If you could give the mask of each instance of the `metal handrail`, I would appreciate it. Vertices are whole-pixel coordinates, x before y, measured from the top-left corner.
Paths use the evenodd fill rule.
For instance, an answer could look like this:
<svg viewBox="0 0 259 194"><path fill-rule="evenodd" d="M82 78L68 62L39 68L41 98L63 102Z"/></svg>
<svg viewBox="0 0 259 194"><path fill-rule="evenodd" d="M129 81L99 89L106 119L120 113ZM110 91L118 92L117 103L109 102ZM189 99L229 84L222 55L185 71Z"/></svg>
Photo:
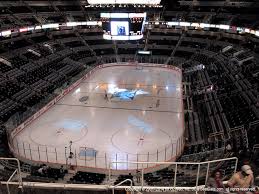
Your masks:
<svg viewBox="0 0 259 194"><path fill-rule="evenodd" d="M9 187L9 183L17 172L17 168L12 174L8 180L6 185L7 189L7 193L10 194L11 194L10 191Z"/></svg>
<svg viewBox="0 0 259 194"><path fill-rule="evenodd" d="M23 186L21 174L21 170L20 161L16 158L6 158L0 157L0 161L3 160L5 160L16 161L17 163L18 168L17 168L11 176L8 181L9 182L16 172L18 175L19 184L19 188L21 188L22 190Z"/></svg>
<svg viewBox="0 0 259 194"><path fill-rule="evenodd" d="M0 165L4 166L2 167L7 167L9 169L15 170L17 169L17 165L11 164L7 161L5 160L0 160ZM21 167L21 172L28 173L30 173L30 169L31 165L26 163L24 163Z"/></svg>
<svg viewBox="0 0 259 194"><path fill-rule="evenodd" d="M232 157L230 158L225 158L216 160L201 162L129 162L132 164L197 164L195 165L202 164L213 163L218 162L230 160L238 160L238 158L236 157ZM121 163L130 163L128 162L122 162L119 161L115 162L110 162L111 164L114 163L118 163L116 164Z"/></svg>
<svg viewBox="0 0 259 194"><path fill-rule="evenodd" d="M130 186L133 191L133 183L131 179L125 179L125 180L121 182L114 186L113 185L112 194L114 194L115 188L126 182L130 182Z"/></svg>
<svg viewBox="0 0 259 194"><path fill-rule="evenodd" d="M199 183L199 176L202 174L206 175L205 181L206 180L207 180L209 173L208 169L212 163L213 164L219 162L222 164L222 162L227 161L234 160L235 162L235 166L233 170L234 174L236 171L238 160L238 158L236 157L230 157L232 158L227 158L215 160L202 162L111 162L109 163L109 167L113 166L111 164L117 163L118 164L123 163L138 164L142 164L142 172L143 172L143 164L155 164L159 165L164 164L171 165L175 165L174 176L174 181L173 186L175 189L176 185L176 177L178 166L179 165L197 165L198 167L196 174L196 179L195 188L197 188ZM201 171L201 167L203 164L207 164L207 172L202 173ZM111 168L109 168L109 179L110 181L111 173ZM142 186L143 184L143 175L144 177L143 173L142 174Z"/></svg>

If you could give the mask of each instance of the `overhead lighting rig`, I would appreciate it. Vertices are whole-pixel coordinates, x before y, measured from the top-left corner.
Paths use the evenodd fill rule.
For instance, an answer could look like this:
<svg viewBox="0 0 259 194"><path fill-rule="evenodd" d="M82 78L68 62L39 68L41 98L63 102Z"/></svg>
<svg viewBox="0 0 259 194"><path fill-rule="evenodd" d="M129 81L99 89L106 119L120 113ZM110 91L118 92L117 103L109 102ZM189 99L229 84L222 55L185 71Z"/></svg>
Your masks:
<svg viewBox="0 0 259 194"><path fill-rule="evenodd" d="M164 7L162 5L148 4L89 4L91 5L86 5L85 8L116 8L114 7L123 8L134 8L132 7L137 8L160 8Z"/></svg>

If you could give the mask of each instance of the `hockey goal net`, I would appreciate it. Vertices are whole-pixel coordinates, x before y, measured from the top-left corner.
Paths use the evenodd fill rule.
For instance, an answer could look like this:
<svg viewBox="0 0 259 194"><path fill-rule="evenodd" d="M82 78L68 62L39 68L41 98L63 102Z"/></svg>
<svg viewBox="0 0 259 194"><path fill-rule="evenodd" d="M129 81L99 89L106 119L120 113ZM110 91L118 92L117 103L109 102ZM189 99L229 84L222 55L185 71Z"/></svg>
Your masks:
<svg viewBox="0 0 259 194"><path fill-rule="evenodd" d="M81 147L79 148L79 152L78 156L79 154L79 159L82 160L91 161L89 160L94 160L95 156L96 158L97 152L94 148L85 147Z"/></svg>
<svg viewBox="0 0 259 194"><path fill-rule="evenodd" d="M142 65L138 63L136 65L136 70L143 70L143 65Z"/></svg>
<svg viewBox="0 0 259 194"><path fill-rule="evenodd" d="M136 70L142 70L143 69L143 65L140 63L137 62L139 61L129 61L129 64L135 67Z"/></svg>

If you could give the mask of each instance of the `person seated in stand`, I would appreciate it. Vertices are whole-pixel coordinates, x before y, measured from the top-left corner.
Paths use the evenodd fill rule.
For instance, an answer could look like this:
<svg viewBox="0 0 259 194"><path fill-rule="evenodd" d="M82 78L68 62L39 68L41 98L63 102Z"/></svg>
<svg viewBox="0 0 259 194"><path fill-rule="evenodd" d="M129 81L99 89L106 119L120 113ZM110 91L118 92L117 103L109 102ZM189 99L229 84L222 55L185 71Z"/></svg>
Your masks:
<svg viewBox="0 0 259 194"><path fill-rule="evenodd" d="M248 165L244 165L241 167L241 171L235 173L227 183L230 188L250 188L250 187L254 186L254 180L253 171L252 171L250 166Z"/></svg>
<svg viewBox="0 0 259 194"><path fill-rule="evenodd" d="M44 174L43 170L44 172L43 167L40 167L37 171L41 177L42 176L44 175Z"/></svg>
<svg viewBox="0 0 259 194"><path fill-rule="evenodd" d="M133 175L130 173L129 172L128 179L132 180L132 183L134 187Z"/></svg>
<svg viewBox="0 0 259 194"><path fill-rule="evenodd" d="M232 151L232 147L230 143L228 143L226 147L226 152L231 152Z"/></svg>
<svg viewBox="0 0 259 194"><path fill-rule="evenodd" d="M209 178L207 182L206 187L214 189L212 190L214 191L210 191L206 193L214 194L223 193L225 189L222 179L222 174L220 170L215 170L212 174L210 178Z"/></svg>
<svg viewBox="0 0 259 194"><path fill-rule="evenodd" d="M251 162L249 158L250 157L244 157L243 162L242 160L242 165L248 165L252 168L250 169L256 169L257 168L255 164L254 166L254 163ZM253 176L256 177L257 173L256 175L254 171L253 173Z"/></svg>
<svg viewBox="0 0 259 194"><path fill-rule="evenodd" d="M140 183L141 175L140 171L138 170L137 169L136 174L137 183Z"/></svg>
<svg viewBox="0 0 259 194"><path fill-rule="evenodd" d="M62 164L59 170L60 172L60 176L63 180L64 178L65 172L65 168L64 170L63 166Z"/></svg>
<svg viewBox="0 0 259 194"><path fill-rule="evenodd" d="M39 175L42 176L47 176L47 174L48 166L44 164L44 165L41 166L38 170Z"/></svg>
<svg viewBox="0 0 259 194"><path fill-rule="evenodd" d="M129 179L133 180L133 177L131 173L129 173L129 177L128 175Z"/></svg>

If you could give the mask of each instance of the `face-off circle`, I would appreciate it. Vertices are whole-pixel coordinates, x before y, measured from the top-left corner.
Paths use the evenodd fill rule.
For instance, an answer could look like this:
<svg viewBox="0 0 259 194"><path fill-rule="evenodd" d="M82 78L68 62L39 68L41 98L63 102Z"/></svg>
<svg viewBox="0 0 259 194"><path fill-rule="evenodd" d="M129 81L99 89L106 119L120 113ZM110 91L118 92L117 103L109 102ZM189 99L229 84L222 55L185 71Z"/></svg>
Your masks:
<svg viewBox="0 0 259 194"><path fill-rule="evenodd" d="M37 131L32 130L31 134L30 132L30 137L31 141L32 141L39 145L46 145L55 147L62 146L66 146L70 141L75 142L79 141L86 136L87 132L87 128L85 124L79 121L70 119L66 119L60 118L59 120L51 121L47 123L42 125L42 132L40 133Z"/></svg>
<svg viewBox="0 0 259 194"><path fill-rule="evenodd" d="M151 133L144 130L142 130L136 127L129 126L124 129L121 129L115 132L112 136L111 141L113 146L121 152L129 154L156 154L156 150L160 151L165 149L167 147L172 144L172 140L169 134L162 130L157 129L153 132Z"/></svg>

